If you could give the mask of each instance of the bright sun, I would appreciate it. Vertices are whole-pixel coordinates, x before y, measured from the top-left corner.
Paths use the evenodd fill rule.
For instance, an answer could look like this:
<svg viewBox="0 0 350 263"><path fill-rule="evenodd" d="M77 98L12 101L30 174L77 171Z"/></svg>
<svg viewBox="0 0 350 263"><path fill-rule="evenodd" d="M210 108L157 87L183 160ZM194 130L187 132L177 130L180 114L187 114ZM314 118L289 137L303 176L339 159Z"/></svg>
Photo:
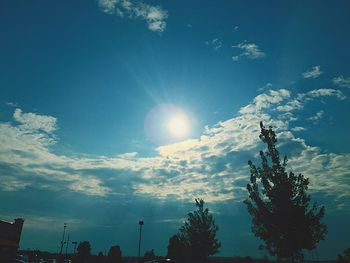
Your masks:
<svg viewBox="0 0 350 263"><path fill-rule="evenodd" d="M186 136L189 132L189 122L187 116L184 114L180 114L173 116L168 120L167 127L170 134L177 137L181 137Z"/></svg>

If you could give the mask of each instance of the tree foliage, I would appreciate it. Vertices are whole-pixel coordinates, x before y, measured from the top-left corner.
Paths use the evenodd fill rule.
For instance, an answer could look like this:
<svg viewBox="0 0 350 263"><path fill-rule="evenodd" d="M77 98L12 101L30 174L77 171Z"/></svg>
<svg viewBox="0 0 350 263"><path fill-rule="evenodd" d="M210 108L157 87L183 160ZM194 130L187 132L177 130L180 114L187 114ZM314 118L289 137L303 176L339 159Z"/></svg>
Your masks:
<svg viewBox="0 0 350 263"><path fill-rule="evenodd" d="M204 201L200 199L195 199L197 209L193 212L188 213L186 222L179 230L177 234L170 238L168 248L168 256L180 262L205 262L209 256L217 253L221 245L216 236L218 230L218 226L215 223L213 216L209 212L208 208L204 208Z"/></svg>
<svg viewBox="0 0 350 263"><path fill-rule="evenodd" d="M82 241L84 242L80 242L77 249L77 261L80 262L87 262L91 254L91 246L89 241Z"/></svg>
<svg viewBox="0 0 350 263"><path fill-rule="evenodd" d="M121 263L122 261L122 252L119 245L114 245L116 246L111 246L108 255L108 263Z"/></svg>
<svg viewBox="0 0 350 263"><path fill-rule="evenodd" d="M275 132L271 128L267 129L260 123L261 131L260 138L267 146L267 152L260 151L261 167L257 167L250 161L248 162L251 174L250 179L250 183L246 186L249 193L249 198L244 201L252 218L252 231L256 236L265 241L265 248L269 251L271 255L276 256L278 260L284 260L297 261L303 258L302 249L312 250L320 240L323 240L327 231L326 225L320 222L325 213L324 205L318 209L316 202L309 209L309 204L311 199L310 195L306 193L310 181L301 174L296 175L292 172L286 172L287 161L287 157L281 162L278 151L276 147L277 140Z"/></svg>

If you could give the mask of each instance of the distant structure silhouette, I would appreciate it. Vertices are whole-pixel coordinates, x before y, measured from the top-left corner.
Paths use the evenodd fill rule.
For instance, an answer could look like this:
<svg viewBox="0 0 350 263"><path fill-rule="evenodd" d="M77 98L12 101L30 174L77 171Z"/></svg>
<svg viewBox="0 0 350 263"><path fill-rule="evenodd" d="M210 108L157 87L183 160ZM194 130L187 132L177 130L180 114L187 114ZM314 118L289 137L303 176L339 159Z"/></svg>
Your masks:
<svg viewBox="0 0 350 263"><path fill-rule="evenodd" d="M65 236L67 225L67 223L64 223L64 227L63 232L62 239L60 243L61 247L60 245L60 253L61 255L63 251L63 247L65 243L64 239L65 241Z"/></svg>
<svg viewBox="0 0 350 263"><path fill-rule="evenodd" d="M18 218L13 221L15 222L10 222L2 220L0 220L0 262L6 262L6 260L13 258L15 258L19 245L22 231L24 222L24 219L20 218Z"/></svg>
<svg viewBox="0 0 350 263"><path fill-rule="evenodd" d="M141 249L141 245L142 231L142 226L144 225L144 221L142 220L140 220L139 223L140 228L139 231L139 237L138 252L138 258L140 258Z"/></svg>
<svg viewBox="0 0 350 263"><path fill-rule="evenodd" d="M256 236L265 241L263 248L267 249L272 256L276 256L277 261L286 260L290 262L301 261L303 258L302 249L310 250L314 249L319 241L324 239L327 229L326 225L320 222L325 213L324 205L318 210L316 203L309 209L309 203L311 199L310 195L306 193L310 181L301 174L296 175L292 172L286 172L287 161L287 157L281 162L278 151L276 148L277 139L275 133L270 126L267 130L261 121L260 125L261 131L260 138L267 146L267 152L260 151L261 167L256 167L250 160L248 163L250 167L250 183L246 186L249 193L249 198L244 201L253 219L252 231Z"/></svg>

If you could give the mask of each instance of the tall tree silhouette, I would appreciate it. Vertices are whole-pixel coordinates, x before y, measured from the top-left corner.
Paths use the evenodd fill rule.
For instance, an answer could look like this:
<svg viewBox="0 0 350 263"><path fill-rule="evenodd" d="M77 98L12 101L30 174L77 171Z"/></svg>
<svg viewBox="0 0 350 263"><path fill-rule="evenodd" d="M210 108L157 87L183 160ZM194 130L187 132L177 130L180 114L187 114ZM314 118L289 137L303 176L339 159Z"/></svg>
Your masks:
<svg viewBox="0 0 350 263"><path fill-rule="evenodd" d="M320 222L326 212L323 205L319 210L315 202L309 209L311 197L306 192L308 188L309 180L301 174L296 175L292 172L286 172L287 161L287 157L281 162L276 145L277 139L275 133L270 126L267 130L261 121L260 125L261 129L260 139L267 145L267 152L260 151L261 167L257 167L250 161L248 162L251 174L250 179L250 183L246 186L249 193L249 198L244 201L252 218L252 231L256 236L265 241L265 248L269 251L271 255L276 256L278 260L288 260L292 262L298 261L303 258L302 249L312 250L320 240L323 240L327 231L326 225Z"/></svg>
<svg viewBox="0 0 350 263"><path fill-rule="evenodd" d="M193 212L188 213L187 220L183 226L179 230L178 234L169 239L168 256L172 257L180 262L205 262L210 255L217 253L221 244L216 237L218 227L215 223L213 216L209 212L208 208L204 208L204 201L201 199L195 199L197 209Z"/></svg>

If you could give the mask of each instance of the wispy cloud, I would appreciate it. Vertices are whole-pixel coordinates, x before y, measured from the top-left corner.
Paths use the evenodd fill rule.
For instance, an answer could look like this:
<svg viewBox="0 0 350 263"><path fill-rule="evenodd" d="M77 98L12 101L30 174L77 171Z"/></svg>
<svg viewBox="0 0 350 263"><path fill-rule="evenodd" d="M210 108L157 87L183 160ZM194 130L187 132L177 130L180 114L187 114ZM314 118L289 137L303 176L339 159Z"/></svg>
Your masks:
<svg viewBox="0 0 350 263"><path fill-rule="evenodd" d="M116 15L120 17L136 18L140 18L146 21L149 30L159 32L163 32L166 28L166 20L168 17L168 12L159 6L150 5L145 3L141 1L131 0L99 0L99 6L102 12L111 15Z"/></svg>
<svg viewBox="0 0 350 263"><path fill-rule="evenodd" d="M61 217L63 216L56 217L52 217L45 215L41 215L30 213L26 213L21 212L17 213L13 213L4 215L6 219L10 221L14 218L25 218L25 225L26 229L32 229L36 231L40 230L41 231L56 231L57 229L61 229L62 223L63 222L67 223L71 228L77 229L91 226L91 222L86 220L71 218Z"/></svg>
<svg viewBox="0 0 350 263"><path fill-rule="evenodd" d="M322 74L324 73L320 70L320 66L318 64L317 66L313 66L312 69L303 73L302 74L303 78L307 79L310 78L317 78Z"/></svg>
<svg viewBox="0 0 350 263"><path fill-rule="evenodd" d="M322 110L320 111L319 111L313 116L308 118L308 120L312 121L316 124L317 123L322 119L324 115L324 111Z"/></svg>
<svg viewBox="0 0 350 263"><path fill-rule="evenodd" d="M339 90L322 88L320 89L312 90L308 92L304 93L300 93L295 97L290 100L285 104L279 105L275 108L279 111L284 112L290 112L303 109L305 103L320 97L335 97L340 100L345 100L346 96Z"/></svg>
<svg viewBox="0 0 350 263"><path fill-rule="evenodd" d="M259 88L258 89L259 92L261 92L272 89L273 85L273 84L269 82L267 83L263 86Z"/></svg>
<svg viewBox="0 0 350 263"><path fill-rule="evenodd" d="M14 107L18 107L18 104L14 102L7 102L5 103L7 106Z"/></svg>
<svg viewBox="0 0 350 263"><path fill-rule="evenodd" d="M298 126L294 127L290 130L298 132L299 131L303 131L306 129L303 127Z"/></svg>
<svg viewBox="0 0 350 263"><path fill-rule="evenodd" d="M232 57L233 62L234 61L237 61L244 57L250 59L260 59L265 57L266 55L267 54L260 50L260 49L257 44L252 43L248 43L244 42L237 45L232 46L233 48L237 48L241 50L241 53Z"/></svg>
<svg viewBox="0 0 350 263"><path fill-rule="evenodd" d="M306 93L307 94L305 95L313 98L320 97L328 97L333 96L339 99L340 100L345 100L347 97L339 90L323 88L315 90L313 90Z"/></svg>
<svg viewBox="0 0 350 263"><path fill-rule="evenodd" d="M339 76L332 79L334 80L332 80L334 84L340 87L350 88L350 77L345 77L341 75Z"/></svg>
<svg viewBox="0 0 350 263"><path fill-rule="evenodd" d="M213 50L218 51L221 47L222 49L222 41L217 38L214 38L214 39L210 41L206 41L205 44L213 48Z"/></svg>

